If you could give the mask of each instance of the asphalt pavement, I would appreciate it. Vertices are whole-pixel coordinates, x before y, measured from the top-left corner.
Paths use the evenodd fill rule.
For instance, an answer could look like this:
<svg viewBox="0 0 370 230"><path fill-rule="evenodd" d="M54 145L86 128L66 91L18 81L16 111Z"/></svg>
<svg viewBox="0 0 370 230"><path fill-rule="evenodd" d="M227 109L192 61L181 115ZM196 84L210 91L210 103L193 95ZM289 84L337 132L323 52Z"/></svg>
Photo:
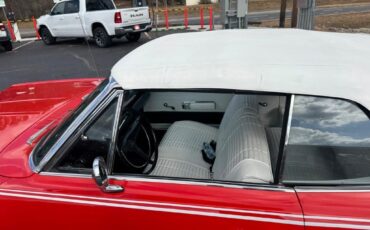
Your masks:
<svg viewBox="0 0 370 230"><path fill-rule="evenodd" d="M142 37L138 42L130 43L125 38L114 40L113 46L103 49L98 47L91 41L88 46L84 41L75 39L59 41L57 44L49 46L44 45L42 41L31 41L19 43L14 43L14 50L10 52L6 52L0 49L0 91L13 84L34 81L71 78L100 77L109 77L110 71L114 64L124 56L134 49L157 37L167 34L182 31L169 31L167 32L151 32L146 35L144 33ZM160 54L154 54L152 58Z"/></svg>

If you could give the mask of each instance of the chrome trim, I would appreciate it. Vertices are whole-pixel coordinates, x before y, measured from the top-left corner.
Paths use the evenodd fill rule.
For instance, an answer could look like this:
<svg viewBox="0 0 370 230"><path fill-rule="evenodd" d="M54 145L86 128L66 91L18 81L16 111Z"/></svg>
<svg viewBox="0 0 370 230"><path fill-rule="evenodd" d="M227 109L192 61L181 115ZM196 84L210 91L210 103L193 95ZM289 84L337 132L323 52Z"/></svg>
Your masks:
<svg viewBox="0 0 370 230"><path fill-rule="evenodd" d="M291 100L290 102L289 113L287 127L286 135L285 137L284 150L287 147L290 134L291 124L293 112L294 103L295 99L295 95L291 95Z"/></svg>
<svg viewBox="0 0 370 230"><path fill-rule="evenodd" d="M123 192L124 188L119 185L113 185L109 183L108 170L105 161L102 157L96 157L93 163L93 169L92 176L95 181L97 185L101 190L102 191L106 193L114 193Z"/></svg>
<svg viewBox="0 0 370 230"><path fill-rule="evenodd" d="M118 91L117 96L119 97L118 99L116 111L115 115L113 128L112 135L112 140L110 145L109 150L107 157L107 161L108 175L110 175L113 169L114 163L115 153L114 149L116 145L116 140L118 131L119 123L119 119L122 109L123 95L123 91Z"/></svg>
<svg viewBox="0 0 370 230"><path fill-rule="evenodd" d="M48 172L42 171L44 172L40 172L39 175L44 176L53 176L58 177L75 178L92 179L92 175L90 174L85 174L69 173L64 173L52 172Z"/></svg>
<svg viewBox="0 0 370 230"><path fill-rule="evenodd" d="M32 159L33 159L34 150L36 149L36 146L33 150L30 155L29 165L32 171L36 173L40 173L44 167L54 156L61 147L70 137L73 133L92 113L98 106L109 94L114 88L120 87L118 83L111 77L107 85L102 91L81 113L70 125L66 130L59 138L54 145L50 148L49 152L45 155L38 165L35 165Z"/></svg>
<svg viewBox="0 0 370 230"><path fill-rule="evenodd" d="M118 90L114 92L110 92L107 97L103 99L103 100L84 121L81 125L83 126L79 127L80 131L85 131L94 122L97 117L103 113L104 109L105 109L111 104L113 100L115 100L120 93L122 93L122 90ZM65 154L66 154L66 150L59 153L58 154L58 150L55 155L51 160L59 161L60 158ZM78 138L81 138L81 133L77 133L77 135L74 140L71 141L75 142ZM67 139L65 143L72 139L73 139L73 135ZM117 105L118 107L118 102Z"/></svg>
<svg viewBox="0 0 370 230"><path fill-rule="evenodd" d="M297 192L308 193L338 193L336 192L344 193L348 193L370 192L370 186L368 185L364 186L347 186L339 187L341 186L325 187L316 187L318 186L313 187L309 187L299 186L295 187L295 191Z"/></svg>
<svg viewBox="0 0 370 230"><path fill-rule="evenodd" d="M147 25L142 29L135 30L131 27L133 26L121 27L116 27L115 30L115 35L121 36L119 35L125 35L129 33L146 32L150 32L148 31L152 30L152 26L153 25L149 24Z"/></svg>
<svg viewBox="0 0 370 230"><path fill-rule="evenodd" d="M56 120L53 120L53 121L46 125L41 129L34 134L27 140L27 144L30 145L32 145L35 140L42 134L46 131L45 130L49 128Z"/></svg>
<svg viewBox="0 0 370 230"><path fill-rule="evenodd" d="M148 178L141 177L137 176L109 176L109 179L112 179L122 181L150 182L155 183L177 184L184 185L189 185L210 186L214 186L228 188L250 189L257 190L275 191L290 192L295 192L293 188L291 188L280 186L272 187L255 185L236 185L223 183L213 182L206 182L196 181L184 180L176 178L172 179ZM40 175L45 176L67 177L70 178L79 178L90 179L93 177L89 174L80 174L68 173L46 172L41 172Z"/></svg>

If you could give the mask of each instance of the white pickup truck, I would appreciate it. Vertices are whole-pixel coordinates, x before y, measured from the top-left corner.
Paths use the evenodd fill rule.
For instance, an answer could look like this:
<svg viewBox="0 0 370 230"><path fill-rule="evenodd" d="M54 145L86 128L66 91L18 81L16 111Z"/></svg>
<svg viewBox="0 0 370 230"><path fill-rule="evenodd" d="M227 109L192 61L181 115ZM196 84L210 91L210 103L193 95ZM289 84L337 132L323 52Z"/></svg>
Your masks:
<svg viewBox="0 0 370 230"><path fill-rule="evenodd" d="M56 38L93 38L99 47L108 47L112 42L113 37L120 38L124 36L130 41L138 41L142 32L148 32L153 28L149 14L149 8L145 6L121 9L117 9L112 0L62 0L52 8L51 13L40 17L37 21L38 30L44 43L48 45L55 43Z"/></svg>

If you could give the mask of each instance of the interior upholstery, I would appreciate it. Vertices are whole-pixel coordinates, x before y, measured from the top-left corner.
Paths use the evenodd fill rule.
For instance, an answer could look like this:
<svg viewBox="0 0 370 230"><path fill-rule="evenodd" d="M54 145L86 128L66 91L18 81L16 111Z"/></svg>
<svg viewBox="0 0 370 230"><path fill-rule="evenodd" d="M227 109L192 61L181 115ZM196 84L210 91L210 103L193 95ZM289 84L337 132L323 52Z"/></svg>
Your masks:
<svg viewBox="0 0 370 230"><path fill-rule="evenodd" d="M256 96L236 95L231 100L226 110L219 129L200 123L189 121L182 121L174 123L166 133L159 146L159 153L158 162L156 167L151 174L160 176L198 178L208 179L212 178L212 174L214 179L221 180L239 181L259 183L268 183L273 181L271 168L270 155L264 127L258 117L258 105ZM205 162L202 157L201 151L203 146L203 142L209 142L212 140L217 140L216 157L212 172L210 170L211 165Z"/></svg>
<svg viewBox="0 0 370 230"><path fill-rule="evenodd" d="M281 135L281 130L283 130L279 127L273 127L271 128L266 128L267 139L268 141L270 153L271 162L273 170L274 172L275 170L275 164L276 166L278 156L280 143Z"/></svg>
<svg viewBox="0 0 370 230"><path fill-rule="evenodd" d="M216 160L213 167L214 179L222 180L251 182L260 183L268 183L273 181L272 177L270 157L265 131L263 126L255 114L245 114L245 113L233 121L233 123L238 124L232 129L225 129L227 133L223 132L218 141Z"/></svg>
<svg viewBox="0 0 370 230"><path fill-rule="evenodd" d="M208 142L208 143L217 138L218 129L201 123L190 121L180 121L174 123L168 130L162 140L158 148L159 154L157 165L151 174L153 175L196 178L208 178L210 171L210 164L204 161L202 157L201 151L204 142Z"/></svg>

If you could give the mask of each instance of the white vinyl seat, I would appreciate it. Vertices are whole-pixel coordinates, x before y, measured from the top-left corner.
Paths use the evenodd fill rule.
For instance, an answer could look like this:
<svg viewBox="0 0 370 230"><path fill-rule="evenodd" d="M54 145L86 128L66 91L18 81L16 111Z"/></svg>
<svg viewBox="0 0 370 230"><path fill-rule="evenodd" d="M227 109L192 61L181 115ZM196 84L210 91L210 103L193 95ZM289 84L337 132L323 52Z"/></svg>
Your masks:
<svg viewBox="0 0 370 230"><path fill-rule="evenodd" d="M209 164L203 160L201 152L204 142L208 142L208 143L217 138L218 129L201 123L190 121L180 121L174 123L168 130L162 140L158 148L159 156L156 167L152 173L153 175L196 178L205 178L209 176L210 170L210 164Z"/></svg>
<svg viewBox="0 0 370 230"><path fill-rule="evenodd" d="M279 127L269 127L271 128L266 128L266 131L268 143L269 145L271 162L273 166L276 164L278 156L280 144L281 135L282 129ZM274 172L275 171L275 167L273 167Z"/></svg>
<svg viewBox="0 0 370 230"><path fill-rule="evenodd" d="M182 121L176 122L168 129L159 146L159 155L157 164L151 175L174 177L210 179L212 173L214 179L220 180L241 181L259 183L268 183L272 181L271 165L267 140L264 128L258 117L258 108L256 96L236 95L231 100L226 110L219 129L201 123L190 121ZM213 140L217 140L216 159L211 173L210 169L211 165L204 161L201 152L204 142L208 143Z"/></svg>

